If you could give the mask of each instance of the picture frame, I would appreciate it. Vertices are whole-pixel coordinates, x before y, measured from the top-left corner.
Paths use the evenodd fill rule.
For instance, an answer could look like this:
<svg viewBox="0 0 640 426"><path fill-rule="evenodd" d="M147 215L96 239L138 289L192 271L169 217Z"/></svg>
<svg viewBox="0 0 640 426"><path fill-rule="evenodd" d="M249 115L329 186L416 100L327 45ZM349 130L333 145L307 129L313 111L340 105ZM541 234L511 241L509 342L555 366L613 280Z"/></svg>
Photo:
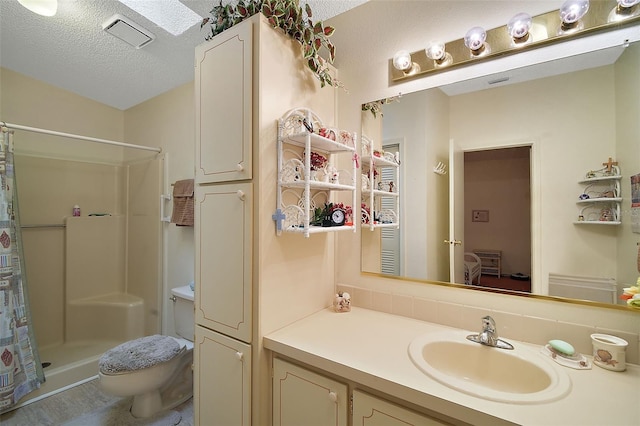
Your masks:
<svg viewBox="0 0 640 426"><path fill-rule="evenodd" d="M489 222L489 210L472 210L472 222Z"/></svg>

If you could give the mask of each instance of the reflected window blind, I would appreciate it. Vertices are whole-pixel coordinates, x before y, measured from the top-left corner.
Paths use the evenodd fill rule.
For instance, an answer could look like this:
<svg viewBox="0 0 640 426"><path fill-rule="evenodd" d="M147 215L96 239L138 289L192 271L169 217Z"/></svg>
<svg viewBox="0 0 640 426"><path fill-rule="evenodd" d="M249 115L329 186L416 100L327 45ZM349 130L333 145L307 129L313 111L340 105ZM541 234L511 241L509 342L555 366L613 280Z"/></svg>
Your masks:
<svg viewBox="0 0 640 426"><path fill-rule="evenodd" d="M396 275L400 275L399 248L399 230L395 228L382 228L381 230L381 273L385 274ZM398 191L399 183L395 181L395 170L391 167L383 167L381 170L381 181L386 182L393 182L394 186L394 191ZM380 206L381 210L395 210L396 206L396 199L393 197L380 197ZM390 146L384 146L385 151L395 152L399 150L399 145L394 145Z"/></svg>

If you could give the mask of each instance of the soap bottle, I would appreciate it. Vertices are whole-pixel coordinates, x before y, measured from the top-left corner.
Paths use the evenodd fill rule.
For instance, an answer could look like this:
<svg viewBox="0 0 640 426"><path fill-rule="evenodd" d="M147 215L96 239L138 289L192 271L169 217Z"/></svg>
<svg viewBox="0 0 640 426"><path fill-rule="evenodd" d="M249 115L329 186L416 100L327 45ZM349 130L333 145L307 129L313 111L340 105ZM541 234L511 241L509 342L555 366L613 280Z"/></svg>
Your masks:
<svg viewBox="0 0 640 426"><path fill-rule="evenodd" d="M72 212L73 217L80 217L81 214L80 207L79 205L74 205L73 210L73 214Z"/></svg>

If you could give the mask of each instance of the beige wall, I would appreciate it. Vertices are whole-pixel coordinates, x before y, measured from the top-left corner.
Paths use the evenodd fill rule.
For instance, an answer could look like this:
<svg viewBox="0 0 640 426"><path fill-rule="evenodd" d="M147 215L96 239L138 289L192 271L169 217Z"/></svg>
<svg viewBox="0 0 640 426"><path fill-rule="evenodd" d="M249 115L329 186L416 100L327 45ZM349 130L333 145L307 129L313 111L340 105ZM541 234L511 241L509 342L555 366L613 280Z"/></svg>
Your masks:
<svg viewBox="0 0 640 426"><path fill-rule="evenodd" d="M533 143L533 164L540 167L534 171L534 193L532 202L539 203L540 216L535 231L540 239L538 253L542 261L532 272L534 291L546 295L548 273L601 277L616 276L616 227L605 227L595 230L573 225L579 210L575 202L583 189L577 182L587 171L600 168L602 163L610 157L615 157L615 138L614 69L612 65L453 97L451 101L451 137L465 150ZM563 93L562 102L558 101L558 93Z"/></svg>
<svg viewBox="0 0 640 426"><path fill-rule="evenodd" d="M433 173L433 167L439 162L448 163L449 119L449 99L440 90L429 90L421 93L402 97L399 101L384 106L383 131L384 139L401 140L402 161L401 166L401 250L404 261L402 276L443 281L449 280L449 253L448 246L442 242L448 238L448 177Z"/></svg>
<svg viewBox="0 0 640 426"><path fill-rule="evenodd" d="M79 204L84 216L91 213L130 214L126 227L134 237L129 245L122 241L115 243L118 249L109 255L119 257L118 282L97 292L108 293L116 289L143 296L146 300L147 317L145 321L148 333L158 332L158 296L155 289L161 270L155 275L147 273L150 264L138 261L144 256L136 256L137 252L145 254L159 243L153 240L158 231L144 225L146 205L153 211L153 224L158 226L158 197L145 198L146 191L142 191L142 196L129 188L128 184L144 182L148 189L151 184L144 177L148 175L148 164L138 158L132 166L127 163L125 149L116 147L16 130L15 138L16 164L21 219L23 225L64 225L66 217L71 215L73 205ZM2 120L9 123L118 141L124 141L124 112L87 99L2 68L0 84ZM64 343L65 273L65 229L61 227L23 229L27 276L36 333L39 344L43 347ZM126 266L124 254L132 255L136 260L130 267ZM126 289L127 279L126 270L133 284L130 289ZM101 244L93 239L88 244ZM156 154L145 153L148 159ZM134 245L140 241L145 241L144 245Z"/></svg>
<svg viewBox="0 0 640 426"><path fill-rule="evenodd" d="M124 125L125 129L125 142L161 148L167 172L163 193L171 193L170 183L180 180L194 178L194 110L193 83L188 83L129 109L125 113ZM159 254L163 258L164 270L159 272L163 278L162 292L158 301L158 308L162 314L162 333L167 334L175 334L172 313L172 306L169 302L170 289L186 285L194 279L194 236L192 227L179 227L174 224L162 224L164 252ZM165 216L171 214L171 202L166 204ZM159 216L159 211L147 213Z"/></svg>
<svg viewBox="0 0 640 426"><path fill-rule="evenodd" d="M620 162L624 175L628 176L640 173L640 145L638 138L640 131L640 88L638 81L638 69L640 69L640 45L637 43L627 48L627 52L615 66L615 78L616 82L615 95L617 104L615 122L617 144L616 148L617 158ZM617 252L617 260L620 284L625 287L636 282L638 275L638 270L628 266L637 263L637 252L640 235L631 231L631 206L629 200L625 200L622 207L623 222L619 234ZM624 178L621 182L621 189L623 194L630 194L630 179Z"/></svg>
<svg viewBox="0 0 640 426"><path fill-rule="evenodd" d="M74 141L64 141L60 138L25 132L16 132L15 141L17 184L20 189L19 202L22 223L27 225L44 224L63 224L65 216L71 216L73 204L79 203L85 214L91 211L122 213L122 169L115 164L122 160L122 150L111 147L88 147L86 143ZM1 69L0 92L1 120L10 123L118 140L122 137L122 112L5 69ZM65 258L64 227L23 230L25 256L30 260L25 263L37 340L43 347L62 343L64 339L64 272ZM86 161L96 161L103 164L91 164Z"/></svg>

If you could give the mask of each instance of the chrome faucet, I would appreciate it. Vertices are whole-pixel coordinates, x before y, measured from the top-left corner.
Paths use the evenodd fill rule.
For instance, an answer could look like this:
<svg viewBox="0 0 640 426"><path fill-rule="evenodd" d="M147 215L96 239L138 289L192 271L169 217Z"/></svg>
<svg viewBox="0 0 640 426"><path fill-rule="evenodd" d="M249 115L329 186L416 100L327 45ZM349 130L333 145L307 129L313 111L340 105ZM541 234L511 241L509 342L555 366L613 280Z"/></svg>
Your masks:
<svg viewBox="0 0 640 426"><path fill-rule="evenodd" d="M499 338L497 333L495 320L490 316L486 316L482 318L482 326L483 328L481 333L467 336L468 340L488 346L504 349L514 349L511 344Z"/></svg>

